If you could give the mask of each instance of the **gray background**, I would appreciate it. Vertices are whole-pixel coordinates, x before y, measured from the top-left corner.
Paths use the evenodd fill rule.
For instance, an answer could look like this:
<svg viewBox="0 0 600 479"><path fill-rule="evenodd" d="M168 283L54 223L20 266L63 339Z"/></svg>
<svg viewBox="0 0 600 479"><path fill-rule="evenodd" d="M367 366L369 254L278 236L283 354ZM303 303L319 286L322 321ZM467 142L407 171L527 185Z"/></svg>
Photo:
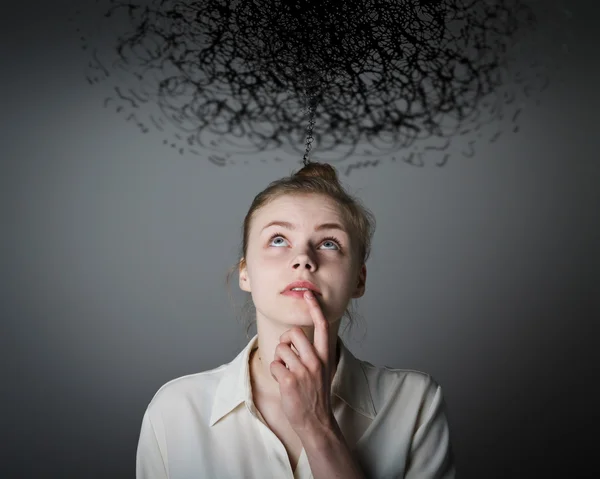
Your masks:
<svg viewBox="0 0 600 479"><path fill-rule="evenodd" d="M69 9L54 5L25 4L3 15L1 56L3 93L0 198L1 226L0 289L2 392L0 477L134 477L136 444L143 411L157 389L168 380L228 363L246 344L245 331L226 295L225 274L237 259L241 224L253 197L271 181L298 168L297 160L275 164L255 156L245 165L219 167L193 156L180 156L164 145L158 135L144 135L102 105L103 95L84 81L81 65L87 61L67 20ZM453 158L445 168L415 168L400 162L382 162L378 167L358 170L340 179L375 213L378 223L368 267L367 294L356 304L364 320L344 339L356 356L378 365L424 370L436 377L445 391L459 476L463 478L548 477L588 477L580 473L595 455L596 389L590 366L598 363L594 320L600 317L598 178L600 84L594 2L571 2L575 30L564 65L542 96L540 105L528 104L521 115L520 132L477 147L475 158ZM238 304L242 300L235 275L231 284Z"/></svg>

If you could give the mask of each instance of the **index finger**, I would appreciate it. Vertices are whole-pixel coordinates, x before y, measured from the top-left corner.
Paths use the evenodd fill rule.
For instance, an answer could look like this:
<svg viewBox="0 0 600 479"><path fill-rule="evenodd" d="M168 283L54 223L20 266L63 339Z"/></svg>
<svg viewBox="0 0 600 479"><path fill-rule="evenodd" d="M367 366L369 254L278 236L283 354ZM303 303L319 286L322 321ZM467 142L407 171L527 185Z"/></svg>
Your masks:
<svg viewBox="0 0 600 479"><path fill-rule="evenodd" d="M314 325L314 338L313 343L318 355L324 364L327 364L329 360L329 324L324 316L316 298L311 291L306 291L304 297L308 304L311 315Z"/></svg>

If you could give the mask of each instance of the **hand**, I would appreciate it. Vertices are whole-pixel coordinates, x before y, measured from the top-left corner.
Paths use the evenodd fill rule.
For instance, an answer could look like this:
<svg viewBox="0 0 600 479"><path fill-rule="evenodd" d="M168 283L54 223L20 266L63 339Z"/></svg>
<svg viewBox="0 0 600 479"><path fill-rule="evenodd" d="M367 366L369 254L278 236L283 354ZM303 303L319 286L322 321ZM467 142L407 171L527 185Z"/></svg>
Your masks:
<svg viewBox="0 0 600 479"><path fill-rule="evenodd" d="M309 306L309 310L314 323L314 346L301 328L295 327L285 332L280 338L280 344L276 347L274 359L270 366L271 373L279 385L282 409L290 424L299 436L333 428L335 420L331 406L331 367L329 357L329 325L313 293L308 291L303 295ZM292 344L298 352L298 355L291 349Z"/></svg>

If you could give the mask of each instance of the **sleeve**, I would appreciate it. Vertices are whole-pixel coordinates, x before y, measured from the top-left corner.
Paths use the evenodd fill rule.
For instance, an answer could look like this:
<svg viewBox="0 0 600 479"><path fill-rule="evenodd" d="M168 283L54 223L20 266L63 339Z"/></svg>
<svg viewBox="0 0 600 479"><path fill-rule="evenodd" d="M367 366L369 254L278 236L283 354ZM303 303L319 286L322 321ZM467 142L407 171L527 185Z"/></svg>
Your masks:
<svg viewBox="0 0 600 479"><path fill-rule="evenodd" d="M161 452L155 430L150 418L148 411L146 409L142 422L141 430L137 448L136 461L136 479L168 479L168 476L164 458Z"/></svg>
<svg viewBox="0 0 600 479"><path fill-rule="evenodd" d="M405 475L405 479L455 479L454 459L450 442L449 426L447 421L445 403L442 396L441 388L433 382L428 391L425 406L427 411L416 431L413 438L408 465Z"/></svg>

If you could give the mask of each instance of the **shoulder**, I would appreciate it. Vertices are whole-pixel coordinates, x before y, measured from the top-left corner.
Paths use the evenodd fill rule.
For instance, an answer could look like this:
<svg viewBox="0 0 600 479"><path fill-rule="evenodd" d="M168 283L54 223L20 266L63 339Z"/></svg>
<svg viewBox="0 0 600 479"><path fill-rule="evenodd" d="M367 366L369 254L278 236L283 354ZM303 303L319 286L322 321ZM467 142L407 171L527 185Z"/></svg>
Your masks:
<svg viewBox="0 0 600 479"><path fill-rule="evenodd" d="M202 411L209 413L213 402L214 396L220 381L226 369L226 365L222 365L216 368L192 374L182 376L172 379L160 386L150 401L147 408L150 413L155 412L162 414L178 411L180 413L186 410L192 409Z"/></svg>
<svg viewBox="0 0 600 479"><path fill-rule="evenodd" d="M384 391L401 389L405 390L409 390L416 393L437 389L439 386L436 380L429 374L425 372L417 370L401 368L394 368L387 366L378 366L363 360L359 360L361 366L370 385L380 390Z"/></svg>
<svg viewBox="0 0 600 479"><path fill-rule="evenodd" d="M416 370L374 365L366 361L360 360L361 367L365 375L373 403L377 412L386 407L390 407L390 403L394 403L395 407L406 411L411 410L418 414L426 413L434 404L441 400L441 388L437 381L428 373Z"/></svg>
<svg viewBox="0 0 600 479"><path fill-rule="evenodd" d="M406 459L403 477L454 477L454 469L450 441L449 425L447 420L445 404L440 385L430 374L415 370L375 366L365 361L360 362L368 383L376 413L376 421L381 425L386 424L381 429L381 449L390 457L398 457L399 451L403 451Z"/></svg>

